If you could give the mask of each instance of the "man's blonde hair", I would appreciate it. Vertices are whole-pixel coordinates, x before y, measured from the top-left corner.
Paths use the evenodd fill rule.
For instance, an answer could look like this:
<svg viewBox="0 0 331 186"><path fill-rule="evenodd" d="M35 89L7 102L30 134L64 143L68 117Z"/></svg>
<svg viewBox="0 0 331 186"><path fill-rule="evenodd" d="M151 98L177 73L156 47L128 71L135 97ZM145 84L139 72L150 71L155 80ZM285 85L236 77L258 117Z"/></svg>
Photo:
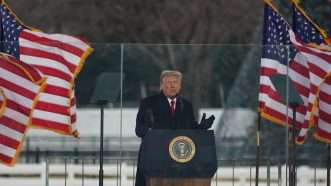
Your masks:
<svg viewBox="0 0 331 186"><path fill-rule="evenodd" d="M162 85L162 80L163 82L164 77L169 76L176 76L181 82L182 78L182 73L176 70L166 70L162 71L162 72L160 76L160 85Z"/></svg>

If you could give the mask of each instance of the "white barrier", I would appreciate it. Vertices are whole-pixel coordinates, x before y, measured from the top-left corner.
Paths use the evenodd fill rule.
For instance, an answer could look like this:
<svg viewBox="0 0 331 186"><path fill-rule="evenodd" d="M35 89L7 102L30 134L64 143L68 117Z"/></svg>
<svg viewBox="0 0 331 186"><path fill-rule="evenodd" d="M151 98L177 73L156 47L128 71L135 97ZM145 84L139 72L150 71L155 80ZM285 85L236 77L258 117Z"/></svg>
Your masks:
<svg viewBox="0 0 331 186"><path fill-rule="evenodd" d="M0 186L48 186L77 186L93 186L98 185L99 177L99 165L95 164L91 165L68 164L66 167L64 164L51 164L47 167L46 163L40 164L19 164L14 167L7 167L0 164ZM248 186L255 185L255 167L219 167L215 176L212 182L212 186ZM104 165L104 186L133 186L135 177L135 166L122 163L121 168L115 164L110 164ZM297 170L297 185L304 186L312 186L310 185L322 186L326 186L326 169L315 169L307 167L299 167ZM268 175L268 167L260 167L259 174L259 186L285 186L286 176L285 166L281 168L281 172L277 167L270 167Z"/></svg>

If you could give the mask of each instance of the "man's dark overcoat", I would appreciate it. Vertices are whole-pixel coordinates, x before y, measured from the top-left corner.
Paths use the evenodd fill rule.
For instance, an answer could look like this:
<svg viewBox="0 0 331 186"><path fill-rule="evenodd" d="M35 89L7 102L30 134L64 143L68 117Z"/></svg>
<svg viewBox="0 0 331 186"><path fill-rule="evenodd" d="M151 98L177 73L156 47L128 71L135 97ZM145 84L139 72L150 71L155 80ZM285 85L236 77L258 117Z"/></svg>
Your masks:
<svg viewBox="0 0 331 186"><path fill-rule="evenodd" d="M189 101L177 95L176 101L176 105L175 114L173 117L170 111L170 105L168 100L166 96L161 92L161 93L144 99L141 101L139 109L136 120L136 127L135 131L137 136L143 138L148 130L157 129L202 129L195 120L192 105ZM136 180L135 186L144 186L146 185L144 176L140 170L139 165L140 150L139 149L137 169Z"/></svg>

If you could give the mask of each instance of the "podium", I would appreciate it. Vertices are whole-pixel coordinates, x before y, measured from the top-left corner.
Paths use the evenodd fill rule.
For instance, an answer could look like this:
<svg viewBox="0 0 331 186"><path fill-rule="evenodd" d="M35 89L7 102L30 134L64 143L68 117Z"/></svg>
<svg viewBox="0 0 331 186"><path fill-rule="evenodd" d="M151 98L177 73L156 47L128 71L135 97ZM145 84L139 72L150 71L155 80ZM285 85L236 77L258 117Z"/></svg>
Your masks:
<svg viewBox="0 0 331 186"><path fill-rule="evenodd" d="M214 132L211 130L150 130L143 139L141 149L141 153L139 157L139 169L143 172L148 186L210 186L212 177L213 177L217 169L217 163Z"/></svg>

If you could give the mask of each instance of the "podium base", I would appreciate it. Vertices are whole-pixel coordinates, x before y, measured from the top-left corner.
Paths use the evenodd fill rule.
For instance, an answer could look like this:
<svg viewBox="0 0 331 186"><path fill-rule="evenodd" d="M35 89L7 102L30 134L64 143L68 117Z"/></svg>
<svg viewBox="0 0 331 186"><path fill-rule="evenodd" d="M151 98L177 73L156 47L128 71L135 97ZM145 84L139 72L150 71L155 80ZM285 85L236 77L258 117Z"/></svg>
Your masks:
<svg viewBox="0 0 331 186"><path fill-rule="evenodd" d="M151 178L148 178L147 181L147 186L210 186L211 184L211 178L166 178L155 177Z"/></svg>

